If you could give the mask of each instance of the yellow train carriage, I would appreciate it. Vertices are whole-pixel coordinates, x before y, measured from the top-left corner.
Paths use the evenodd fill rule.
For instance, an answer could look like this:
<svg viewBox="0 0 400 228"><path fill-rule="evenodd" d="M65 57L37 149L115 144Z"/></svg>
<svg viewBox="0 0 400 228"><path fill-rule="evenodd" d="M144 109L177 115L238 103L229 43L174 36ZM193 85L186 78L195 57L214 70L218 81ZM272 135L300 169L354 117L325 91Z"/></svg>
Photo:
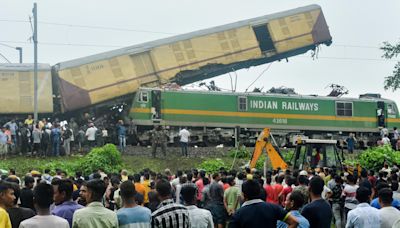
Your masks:
<svg viewBox="0 0 400 228"><path fill-rule="evenodd" d="M303 53L322 43L329 45L332 40L320 7L316 4L291 10L260 17L163 39L74 60L57 64L54 71L58 74L63 111L70 111L96 104L135 92L141 86L150 87L160 85L174 81L181 85L208 78L234 70L261 64L273 61Z"/></svg>
<svg viewBox="0 0 400 228"><path fill-rule="evenodd" d="M33 113L34 109L33 103L34 95L34 64L0 64L0 79L1 83L0 94L0 114L16 114ZM53 113L53 101L51 67L47 64L38 64L38 109L39 113Z"/></svg>

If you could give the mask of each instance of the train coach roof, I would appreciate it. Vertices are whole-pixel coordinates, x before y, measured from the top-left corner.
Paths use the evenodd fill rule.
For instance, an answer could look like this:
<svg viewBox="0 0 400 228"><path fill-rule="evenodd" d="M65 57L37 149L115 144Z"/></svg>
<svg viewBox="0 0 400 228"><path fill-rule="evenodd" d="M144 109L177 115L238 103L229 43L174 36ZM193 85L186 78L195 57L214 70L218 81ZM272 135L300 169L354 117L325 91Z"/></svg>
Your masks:
<svg viewBox="0 0 400 228"><path fill-rule="evenodd" d="M21 64L17 63L1 63L0 66L0 71L34 71L34 64L32 63L25 63ZM51 70L51 66L48 64L40 64L42 63L38 64L38 70L41 71L49 71Z"/></svg>
<svg viewBox="0 0 400 228"><path fill-rule="evenodd" d="M279 18L313 10L322 8L318 5L314 4L306 6L267 15L223 25L184 34L179 35L157 40L135 45L111 51L93 55L68 61L62 62L57 64L60 70L94 62L118 56L139 53L146 51L152 48L174 42L190 39L194 37L202 36L227 30L249 25L253 26L268 22L273 19Z"/></svg>
<svg viewBox="0 0 400 228"><path fill-rule="evenodd" d="M254 96L267 97L290 98L300 98L309 99L322 100L320 99L327 100L331 100L350 101L348 102L355 101L362 101L373 102L380 101L395 102L391 100L384 98L367 97L363 98L345 97L334 97L314 95L287 94L266 93L262 92L261 93L249 92L225 92L217 91L195 90L189 90L179 89L181 90L172 89L150 88L142 87L138 89L144 91L159 90L169 92L189 93L206 94L228 95L235 96Z"/></svg>

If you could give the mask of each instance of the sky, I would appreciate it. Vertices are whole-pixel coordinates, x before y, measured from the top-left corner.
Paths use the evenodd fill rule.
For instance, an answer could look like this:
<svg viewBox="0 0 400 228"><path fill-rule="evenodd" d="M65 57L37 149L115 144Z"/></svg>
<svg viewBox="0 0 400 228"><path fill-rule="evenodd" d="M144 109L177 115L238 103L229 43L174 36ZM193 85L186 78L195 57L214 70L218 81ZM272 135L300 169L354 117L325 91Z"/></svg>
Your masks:
<svg viewBox="0 0 400 228"><path fill-rule="evenodd" d="M94 0L38 0L38 18L39 62L53 64L162 38L265 15L311 4L318 4L322 7L333 41L332 46L322 46L317 58L313 59L310 52L303 55L289 58L289 61L274 62L266 71L268 64L236 71L232 76L237 75L237 91L252 90L254 86L266 89L283 86L295 89L298 94L311 94L326 95L331 91L327 86L332 83L344 86L350 91L346 97L356 97L360 94L369 93L380 93L383 97L394 100L400 107L400 91L384 91L383 86L385 77L391 74L396 62L382 59L382 52L379 48L385 40L393 43L400 42L400 25L399 21L400 1L396 0L375 1L371 0L326 0L322 1L310 0L217 0L149 0L143 1L121 0L116 1ZM12 48L18 46L23 47L23 58L26 63L33 63L33 45L30 41L32 30L29 21L32 11L34 0L0 0L0 53L12 62L19 62L18 51ZM212 78L220 88L231 89L230 75L226 74ZM191 87L195 88L200 83L194 83ZM6 62L1 56L0 62Z"/></svg>

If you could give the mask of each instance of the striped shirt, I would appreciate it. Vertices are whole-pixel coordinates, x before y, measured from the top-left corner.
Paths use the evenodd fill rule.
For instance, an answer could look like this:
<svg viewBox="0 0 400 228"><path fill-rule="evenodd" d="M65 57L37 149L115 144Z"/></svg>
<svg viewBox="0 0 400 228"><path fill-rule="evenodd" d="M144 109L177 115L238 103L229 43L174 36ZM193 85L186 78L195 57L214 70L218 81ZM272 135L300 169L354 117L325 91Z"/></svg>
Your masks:
<svg viewBox="0 0 400 228"><path fill-rule="evenodd" d="M154 228L190 228L191 226L188 209L182 205L174 203L172 199L168 199L163 201L162 201L158 209L152 213L152 223L151 227Z"/></svg>

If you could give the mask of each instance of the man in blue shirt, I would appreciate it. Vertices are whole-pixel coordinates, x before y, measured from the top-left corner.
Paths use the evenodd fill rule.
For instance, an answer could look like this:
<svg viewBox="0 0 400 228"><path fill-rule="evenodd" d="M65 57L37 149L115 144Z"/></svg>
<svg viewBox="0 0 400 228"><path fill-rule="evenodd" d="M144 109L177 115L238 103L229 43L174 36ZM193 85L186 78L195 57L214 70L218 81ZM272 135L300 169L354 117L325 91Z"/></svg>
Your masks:
<svg viewBox="0 0 400 228"><path fill-rule="evenodd" d="M72 181L68 179L65 179L61 180L57 178L55 178L52 182L54 193L53 197L55 205L56 205L51 212L54 215L58 216L67 220L69 224L70 227L72 227L72 221L74 212L79 209L83 208L83 206L76 203L76 202L72 201L73 185Z"/></svg>
<svg viewBox="0 0 400 228"><path fill-rule="evenodd" d="M229 224L229 228L253 228L262 226L263 227L268 228L277 227L277 221L280 220L288 224L288 227L297 227L298 223L296 219L291 214L286 212L279 205L271 204L259 199L260 192L261 188L258 182L253 180L249 180L244 182L242 186L242 190L245 200L241 208L234 214L230 223Z"/></svg>
<svg viewBox="0 0 400 228"><path fill-rule="evenodd" d="M295 217L299 224L298 223L298 228L307 228L311 227L307 219L300 214L299 210L304 204L304 195L298 190L288 194L286 198L285 205L286 210L289 211L291 215ZM277 227L278 228L287 228L288 226L287 224L281 221L279 221Z"/></svg>
<svg viewBox="0 0 400 228"><path fill-rule="evenodd" d="M387 183L383 182L380 182L376 187L376 192L378 192L382 189L386 188L390 188L390 187ZM372 200L370 204L371 206L377 209L381 209L381 205L379 204L379 200L380 199L376 198ZM392 204L392 206L399 210L400 210L400 201L396 199L393 199Z"/></svg>
<svg viewBox="0 0 400 228"><path fill-rule="evenodd" d="M120 186L120 193L123 203L124 207L117 211L118 222L120 228L150 228L151 220L151 212L148 208L137 205L135 198L136 192L134 184L130 180L123 182Z"/></svg>
<svg viewBox="0 0 400 228"><path fill-rule="evenodd" d="M368 203L371 195L371 191L367 188L362 186L357 189L356 195L356 199L360 202L355 209L351 210L348 214L346 228L353 228L374 227L380 227L380 219L379 210L370 206Z"/></svg>
<svg viewBox="0 0 400 228"><path fill-rule="evenodd" d="M121 153L124 153L126 145L126 128L122 120L119 120L117 126L117 131L119 142L119 146Z"/></svg>
<svg viewBox="0 0 400 228"><path fill-rule="evenodd" d="M56 124L55 122L54 127L51 131L52 146L53 150L53 156L58 156L60 155L59 151L61 140L61 129L60 131L59 126L57 122Z"/></svg>
<svg viewBox="0 0 400 228"><path fill-rule="evenodd" d="M308 204L304 207L302 211L302 215L309 221L311 228L330 228L331 226L332 215L332 211L330 206L328 202L321 198L321 194L323 191L325 183L323 179L319 176L316 176L311 179L309 186L309 190L310 196L312 202Z"/></svg>

